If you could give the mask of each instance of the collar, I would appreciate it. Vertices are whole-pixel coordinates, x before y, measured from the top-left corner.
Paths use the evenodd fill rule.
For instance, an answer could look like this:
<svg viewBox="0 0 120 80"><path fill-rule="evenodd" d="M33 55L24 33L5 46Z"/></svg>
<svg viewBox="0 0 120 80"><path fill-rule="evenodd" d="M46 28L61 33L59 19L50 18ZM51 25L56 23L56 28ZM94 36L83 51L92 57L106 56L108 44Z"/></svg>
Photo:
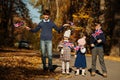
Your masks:
<svg viewBox="0 0 120 80"><path fill-rule="evenodd" d="M69 42L69 40L64 40L64 42Z"/></svg>
<svg viewBox="0 0 120 80"><path fill-rule="evenodd" d="M50 19L47 20L47 21L44 19L43 18L43 22L50 22Z"/></svg>

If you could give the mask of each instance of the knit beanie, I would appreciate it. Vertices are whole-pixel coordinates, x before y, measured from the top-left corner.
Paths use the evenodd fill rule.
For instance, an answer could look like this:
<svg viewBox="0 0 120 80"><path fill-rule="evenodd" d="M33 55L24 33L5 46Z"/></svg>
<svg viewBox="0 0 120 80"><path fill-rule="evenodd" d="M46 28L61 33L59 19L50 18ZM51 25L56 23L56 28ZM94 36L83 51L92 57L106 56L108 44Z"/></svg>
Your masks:
<svg viewBox="0 0 120 80"><path fill-rule="evenodd" d="M71 32L71 30L66 30L64 33L64 37L70 38Z"/></svg>

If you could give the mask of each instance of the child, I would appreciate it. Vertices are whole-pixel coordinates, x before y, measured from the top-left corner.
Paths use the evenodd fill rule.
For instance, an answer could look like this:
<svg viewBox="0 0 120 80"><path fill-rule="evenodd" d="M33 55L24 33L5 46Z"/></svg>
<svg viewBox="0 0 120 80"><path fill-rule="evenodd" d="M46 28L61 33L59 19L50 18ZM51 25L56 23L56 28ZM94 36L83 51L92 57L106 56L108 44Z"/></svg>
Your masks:
<svg viewBox="0 0 120 80"><path fill-rule="evenodd" d="M81 71L78 69L82 68L82 75L85 76L86 60L85 54L86 50L85 46L86 42L85 38L86 40L86 38L84 34L82 32L80 35L80 39L78 39L77 43L78 41L78 46L75 48L76 52L76 56L75 54L76 57L74 66L77 68L76 73L76 75L79 75L79 71Z"/></svg>
<svg viewBox="0 0 120 80"><path fill-rule="evenodd" d="M63 27L58 28L52 20L51 22L50 15L50 11L48 10L44 10L43 13L43 18L39 24L38 25L38 26L33 29L29 27L27 27L25 28L31 32L36 32L40 30L41 30L40 37L40 44L41 56L43 69L44 71L48 71L48 68L50 72L54 72L53 66L52 63L52 35L53 37L52 31L53 27L56 31L60 32L63 28L64 29L65 24L64 26L63 24ZM48 67L46 61L47 56L46 55L46 51L48 55Z"/></svg>
<svg viewBox="0 0 120 80"><path fill-rule="evenodd" d="M105 36L101 28L101 25L98 21L95 25L95 31L92 35L90 40L90 44L92 48L91 50L92 54L92 66L91 64L92 68L91 76L95 76L96 72L96 66L97 54L99 58L99 63L100 63L103 74L103 77L107 77L107 71L106 66L104 60L104 46L103 48L105 41Z"/></svg>
<svg viewBox="0 0 120 80"><path fill-rule="evenodd" d="M73 45L69 40L71 34L71 30L69 29L65 31L63 40L60 45L62 45L63 49L62 47L60 57L62 61L62 74L66 74L65 73L69 74L70 61L71 55L71 49L70 49ZM66 71L65 72L65 70L66 70Z"/></svg>

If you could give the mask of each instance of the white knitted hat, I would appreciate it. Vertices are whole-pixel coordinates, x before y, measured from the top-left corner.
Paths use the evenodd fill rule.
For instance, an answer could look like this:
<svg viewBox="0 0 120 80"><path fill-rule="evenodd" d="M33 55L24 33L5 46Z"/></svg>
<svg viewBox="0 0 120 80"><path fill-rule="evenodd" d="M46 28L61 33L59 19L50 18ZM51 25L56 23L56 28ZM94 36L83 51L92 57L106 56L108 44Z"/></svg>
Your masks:
<svg viewBox="0 0 120 80"><path fill-rule="evenodd" d="M64 33L64 37L68 37L69 38L71 34L71 30L66 30Z"/></svg>

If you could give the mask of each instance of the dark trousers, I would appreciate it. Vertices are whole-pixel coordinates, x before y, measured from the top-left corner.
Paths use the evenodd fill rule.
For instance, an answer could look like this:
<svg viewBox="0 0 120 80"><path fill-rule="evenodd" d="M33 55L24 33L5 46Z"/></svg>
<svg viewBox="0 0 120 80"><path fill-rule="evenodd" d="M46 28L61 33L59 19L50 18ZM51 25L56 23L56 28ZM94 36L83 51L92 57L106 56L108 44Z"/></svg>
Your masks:
<svg viewBox="0 0 120 80"><path fill-rule="evenodd" d="M97 54L98 56L100 65L103 72L103 73L107 73L107 72L104 60L104 54L103 47L94 47L92 50L92 72L95 72L96 70L96 66Z"/></svg>

